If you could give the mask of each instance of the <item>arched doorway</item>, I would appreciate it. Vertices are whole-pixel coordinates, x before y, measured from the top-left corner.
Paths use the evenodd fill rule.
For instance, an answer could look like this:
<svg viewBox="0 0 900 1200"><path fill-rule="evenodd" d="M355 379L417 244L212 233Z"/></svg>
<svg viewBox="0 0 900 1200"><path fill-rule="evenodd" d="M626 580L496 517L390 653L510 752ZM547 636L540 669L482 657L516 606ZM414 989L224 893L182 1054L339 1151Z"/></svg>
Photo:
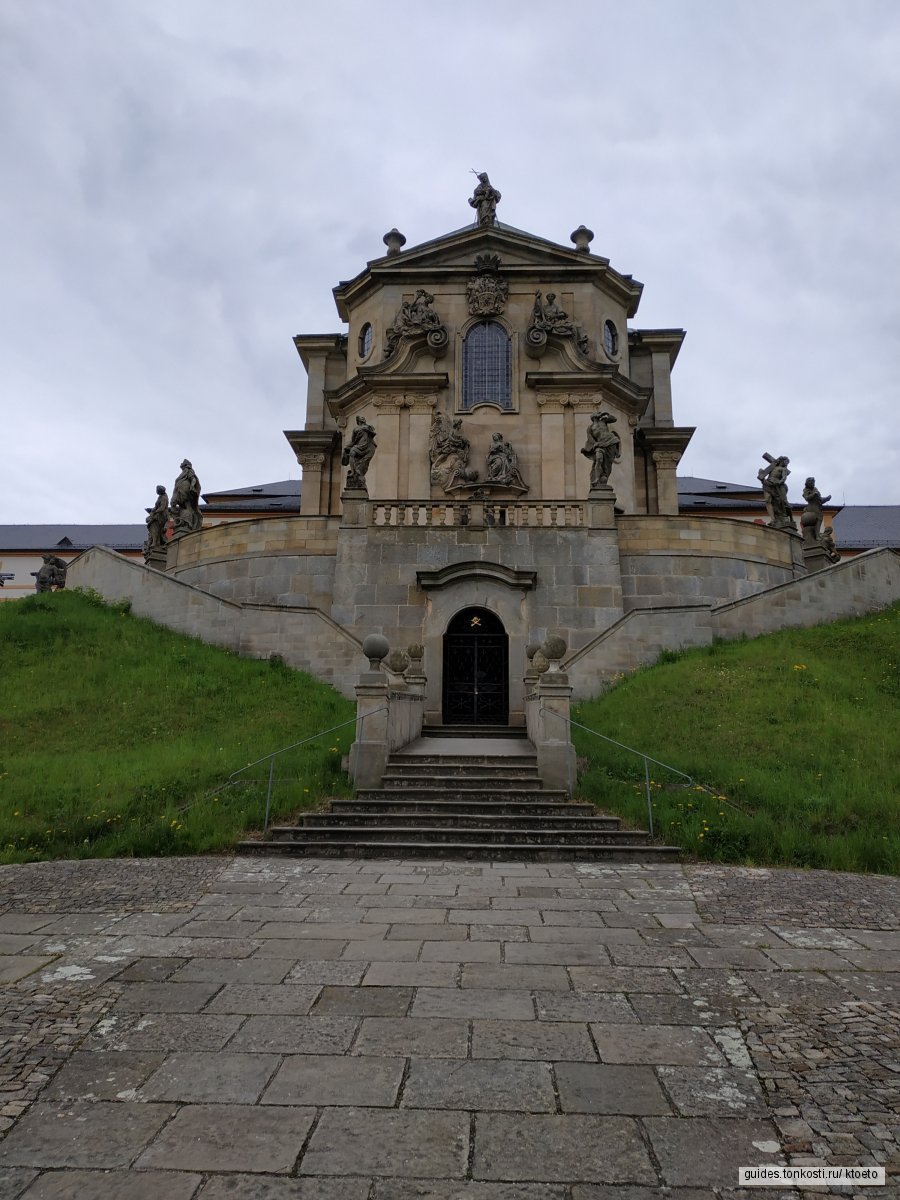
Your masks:
<svg viewBox="0 0 900 1200"><path fill-rule="evenodd" d="M457 613L449 623L443 641L443 724L505 725L508 721L509 703L508 662L508 638L501 619L487 609L472 607Z"/></svg>

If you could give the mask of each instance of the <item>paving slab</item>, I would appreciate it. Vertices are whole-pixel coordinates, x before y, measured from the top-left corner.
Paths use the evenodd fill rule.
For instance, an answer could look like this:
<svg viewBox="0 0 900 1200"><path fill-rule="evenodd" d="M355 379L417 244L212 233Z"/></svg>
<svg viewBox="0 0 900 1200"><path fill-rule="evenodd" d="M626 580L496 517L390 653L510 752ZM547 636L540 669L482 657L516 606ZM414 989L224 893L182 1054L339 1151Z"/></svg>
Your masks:
<svg viewBox="0 0 900 1200"><path fill-rule="evenodd" d="M366 971L365 963L313 959L294 963L284 980L286 985L301 984L316 984L320 986L327 984L356 985L361 982Z"/></svg>
<svg viewBox="0 0 900 1200"><path fill-rule="evenodd" d="M657 1177L635 1121L621 1116L486 1114L477 1116L473 1168L474 1178L516 1181L576 1182L589 1181L655 1183Z"/></svg>
<svg viewBox="0 0 900 1200"><path fill-rule="evenodd" d="M115 1100L135 1097L136 1091L164 1061L165 1053L99 1051L78 1051L72 1055L48 1086L43 1096L44 1100Z"/></svg>
<svg viewBox="0 0 900 1200"><path fill-rule="evenodd" d="M376 1181L373 1200L569 1200L568 1189L557 1185L492 1183L475 1181L455 1182L431 1180L412 1180L396 1179L388 1181Z"/></svg>
<svg viewBox="0 0 900 1200"><path fill-rule="evenodd" d="M42 955L9 954L0 956L0 985L4 986L15 983L33 973L49 966L54 962L55 955Z"/></svg>
<svg viewBox="0 0 900 1200"><path fill-rule="evenodd" d="M325 1109L298 1168L300 1175L330 1175L361 1174L431 1178L465 1178L469 1140L469 1114L450 1112L425 1112L363 1108Z"/></svg>
<svg viewBox="0 0 900 1200"><path fill-rule="evenodd" d="M301 1104L340 1106L392 1107L396 1102L406 1065L404 1057L352 1057L344 1055L325 1055L303 1054L286 1057L262 1098L262 1104Z"/></svg>
<svg viewBox="0 0 900 1200"><path fill-rule="evenodd" d="M735 1186L738 1166L757 1166L779 1161L779 1139L771 1122L758 1120L648 1117L644 1122L665 1183L674 1186Z"/></svg>
<svg viewBox="0 0 900 1200"><path fill-rule="evenodd" d="M176 1107L165 1104L127 1104L100 1101L92 1103L76 1102L68 1104L37 1103L19 1120L0 1145L0 1166L122 1168L128 1165L174 1113Z"/></svg>
<svg viewBox="0 0 900 1200"><path fill-rule="evenodd" d="M280 1062L280 1056L272 1054L220 1051L215 1053L181 1052L170 1055L139 1089L136 1098L141 1101L174 1101L186 1103L253 1104L258 1100Z"/></svg>
<svg viewBox="0 0 900 1200"><path fill-rule="evenodd" d="M411 1063L403 1094L402 1107L422 1109L462 1109L474 1111L504 1110L522 1112L555 1112L556 1103L550 1066L546 1062L480 1061L466 1061L435 1059L415 1059Z"/></svg>
<svg viewBox="0 0 900 1200"><path fill-rule="evenodd" d="M474 1020L473 1024L472 1057L488 1059L522 1059L548 1061L565 1060L596 1062L597 1056L585 1023L540 1021L530 1023Z"/></svg>
<svg viewBox="0 0 900 1200"><path fill-rule="evenodd" d="M601 1061L609 1063L708 1065L724 1065L721 1054L706 1030L696 1027L677 1025L668 1026L647 1024L623 1025L592 1023L591 1030Z"/></svg>
<svg viewBox="0 0 900 1200"><path fill-rule="evenodd" d="M246 984L229 984L218 989L205 1008L205 1012L256 1015L307 1015L318 996L321 989L316 985L288 984L268 985Z"/></svg>
<svg viewBox="0 0 900 1200"><path fill-rule="evenodd" d="M185 964L188 960L183 957L161 957L159 958L140 958L132 962L115 977L118 982L160 982L169 978L177 969Z"/></svg>
<svg viewBox="0 0 900 1200"><path fill-rule="evenodd" d="M636 1023L638 1019L632 1004L624 995L618 993L539 991L534 993L538 1019L542 1021L584 1022L596 1021L617 1024Z"/></svg>
<svg viewBox="0 0 900 1200"><path fill-rule="evenodd" d="M261 1105L230 1105L187 1105L179 1110L174 1118L135 1163L137 1169L163 1168L179 1170L290 1173L315 1118L315 1109L303 1107L268 1108Z"/></svg>
<svg viewBox="0 0 900 1200"><path fill-rule="evenodd" d="M313 1010L313 1015L360 1016L388 1016L401 1017L407 1013L413 996L413 989L409 987L347 987L336 985L327 985L322 988Z"/></svg>
<svg viewBox="0 0 900 1200"><path fill-rule="evenodd" d="M0 1200L18 1200L24 1190L37 1176L37 1171L24 1168L0 1168Z"/></svg>
<svg viewBox="0 0 900 1200"><path fill-rule="evenodd" d="M691 1067L659 1066L656 1073L673 1103L676 1112L683 1116L723 1117L732 1116L767 1116L768 1110L764 1096L754 1071L730 1067Z"/></svg>
<svg viewBox="0 0 900 1200"><path fill-rule="evenodd" d="M170 1171L159 1172L72 1170L46 1172L22 1195L21 1200L82 1200L178 1200L192 1200L204 1178L199 1174Z"/></svg>
<svg viewBox="0 0 900 1200"><path fill-rule="evenodd" d="M256 957L243 959L192 959L170 977L172 983L205 982L221 984L230 983L258 983L277 984L283 980L291 968L292 961L281 959L264 959Z"/></svg>
<svg viewBox="0 0 900 1200"><path fill-rule="evenodd" d="M408 1056L412 1058L466 1058L468 1054L469 1022L465 1020L409 1017L400 1018L370 1017L363 1020L352 1052L357 1055Z"/></svg>
<svg viewBox="0 0 900 1200"><path fill-rule="evenodd" d="M460 972L460 965L454 962L377 962L366 966L362 982L365 986L376 987L395 986L448 988L456 986Z"/></svg>
<svg viewBox="0 0 900 1200"><path fill-rule="evenodd" d="M565 968L561 966L508 965L503 964L497 965L475 963L463 965L461 983L463 988L490 989L509 989L528 990L535 989L568 991L571 987Z"/></svg>
<svg viewBox="0 0 900 1200"><path fill-rule="evenodd" d="M160 1014L111 1016L98 1023L82 1044L87 1050L154 1051L201 1050L209 1051L221 1049L240 1027L243 1018L237 1015L201 1014Z"/></svg>
<svg viewBox="0 0 900 1200"><path fill-rule="evenodd" d="M534 1020L536 1015L530 990L488 989L471 987L464 989L419 987L416 992L409 1015L417 1017L461 1017L470 1018L481 1017L505 1020Z"/></svg>
<svg viewBox="0 0 900 1200"><path fill-rule="evenodd" d="M234 1174L225 1176L214 1176L205 1184L197 1195L196 1200L369 1200L371 1180L344 1176L340 1180L319 1179L297 1179L263 1175ZM158 1200L168 1200L168 1196L161 1196Z"/></svg>
<svg viewBox="0 0 900 1200"><path fill-rule="evenodd" d="M554 1069L562 1111L574 1113L645 1115L671 1114L672 1109L661 1089L656 1076L650 1067L573 1062L558 1062Z"/></svg>
<svg viewBox="0 0 900 1200"><path fill-rule="evenodd" d="M356 1017L317 1016L295 1017L279 1015L275 1016L250 1016L230 1043L229 1050L283 1054L341 1054L348 1050L359 1023Z"/></svg>
<svg viewBox="0 0 900 1200"><path fill-rule="evenodd" d="M167 982L130 983L124 986L115 1006L116 1011L133 1012L182 1013L195 1013L200 1011L220 989L221 984Z"/></svg>

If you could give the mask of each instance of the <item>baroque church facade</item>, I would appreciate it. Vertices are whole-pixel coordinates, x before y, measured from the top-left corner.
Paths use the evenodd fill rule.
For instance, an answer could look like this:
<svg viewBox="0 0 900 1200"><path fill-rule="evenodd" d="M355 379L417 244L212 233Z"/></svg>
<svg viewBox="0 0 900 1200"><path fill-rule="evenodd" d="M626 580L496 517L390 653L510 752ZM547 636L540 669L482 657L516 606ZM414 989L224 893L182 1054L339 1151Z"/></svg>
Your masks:
<svg viewBox="0 0 900 1200"><path fill-rule="evenodd" d="M685 331L635 326L643 285L591 250L592 232L581 225L567 246L513 228L497 220L498 193L484 175L471 201L475 223L409 249L397 229L384 236L386 252L333 290L341 331L293 339L308 378L305 427L284 432L302 470L300 511L207 525L169 541L157 571L96 548L71 565L71 582L132 599L136 612L251 655L277 654L352 695L363 664L361 645L368 634L382 634L395 650L411 647L425 681L425 721L431 724L523 723L534 652L550 636L566 643L562 664L577 698L596 694L611 676L657 658L659 650L791 624L786 604L807 624L808 597L795 590L809 580L798 531L680 510L675 470L694 430L676 423L671 379ZM835 582L815 610L821 620L882 601L878 589L865 601ZM844 572L848 563L818 573Z"/></svg>

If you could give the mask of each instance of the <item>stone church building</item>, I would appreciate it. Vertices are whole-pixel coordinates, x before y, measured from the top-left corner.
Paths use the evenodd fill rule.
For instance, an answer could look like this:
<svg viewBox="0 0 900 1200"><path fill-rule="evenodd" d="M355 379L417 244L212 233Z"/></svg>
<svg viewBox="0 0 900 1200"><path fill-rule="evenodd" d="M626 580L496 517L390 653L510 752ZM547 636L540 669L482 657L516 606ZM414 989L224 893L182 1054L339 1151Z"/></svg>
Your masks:
<svg viewBox="0 0 900 1200"><path fill-rule="evenodd" d="M609 676L655 658L663 649L862 611L897 598L899 560L891 551L876 551L809 575L798 533L734 518L679 513L676 468L694 430L677 423L671 378L685 334L682 329L643 329L636 322L643 285L591 249L593 234L582 225L565 246L498 221L497 194L483 175L473 199L475 223L411 248L396 229L384 236L387 251L334 289L338 331L293 338L308 379L305 427L284 432L302 470L300 514L223 521L169 542L164 571L142 567L96 547L71 565L69 579L113 596L130 595L136 612L252 655L278 654L351 695L364 663L360 644L369 633L383 634L393 648L422 647L426 723L523 723L529 655L551 635L567 645L563 665L577 697L595 694Z"/></svg>

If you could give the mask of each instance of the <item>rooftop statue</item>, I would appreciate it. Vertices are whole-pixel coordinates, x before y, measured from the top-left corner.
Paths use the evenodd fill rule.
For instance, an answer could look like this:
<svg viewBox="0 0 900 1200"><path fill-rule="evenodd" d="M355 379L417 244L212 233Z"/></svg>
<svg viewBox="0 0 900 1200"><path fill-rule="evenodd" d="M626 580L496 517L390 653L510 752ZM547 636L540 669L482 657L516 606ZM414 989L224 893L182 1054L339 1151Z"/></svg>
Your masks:
<svg viewBox="0 0 900 1200"><path fill-rule="evenodd" d="M505 440L499 432L495 432L492 436L492 443L487 455L487 482L528 491L518 467L516 454L509 442Z"/></svg>
<svg viewBox="0 0 900 1200"><path fill-rule="evenodd" d="M181 462L181 471L175 482L171 499L171 510L174 521L173 537L199 530L202 525L202 515L199 510L201 485L189 459Z"/></svg>
<svg viewBox="0 0 900 1200"><path fill-rule="evenodd" d="M413 301L404 301L386 333L384 352L385 359L392 357L396 352L402 339L424 332L427 336L428 345L433 351L442 352L449 343L448 331L433 308L434 296L422 288L418 288Z"/></svg>
<svg viewBox="0 0 900 1200"><path fill-rule="evenodd" d="M468 202L472 208L476 209L479 226L491 226L497 223L496 218L496 207L501 198L501 193L492 186L486 172L477 173L478 184L472 196Z"/></svg>
<svg viewBox="0 0 900 1200"><path fill-rule="evenodd" d="M800 517L801 530L804 542L808 544L822 544L823 506L830 501L831 495L823 497L816 486L814 477L807 477L802 495L807 504Z"/></svg>
<svg viewBox="0 0 900 1200"><path fill-rule="evenodd" d="M440 486L446 492L459 485L476 482L478 478L477 470L469 468L470 442L461 432L461 417L452 421L445 413L434 412L429 437L429 448L431 468L430 474L431 482Z"/></svg>
<svg viewBox="0 0 900 1200"><path fill-rule="evenodd" d="M169 500L165 487L157 484L156 491L156 500L153 508L149 510L146 520L147 536L143 549L145 560L154 552L165 548L166 542L165 534L171 514L169 507Z"/></svg>
<svg viewBox="0 0 900 1200"><path fill-rule="evenodd" d="M591 461L590 490L595 491L607 487L613 464L621 459L621 440L619 434L609 427L618 419L609 412L598 412L591 415L586 444L580 452Z"/></svg>
<svg viewBox="0 0 900 1200"><path fill-rule="evenodd" d="M342 465L349 467L345 488L366 491L365 477L376 448L374 427L368 423L362 415L357 415L356 424L349 443L345 448L342 455Z"/></svg>
<svg viewBox="0 0 900 1200"><path fill-rule="evenodd" d="M795 529L793 517L791 512L787 489L787 478L790 473L788 466L790 459L786 456L774 457L765 452L763 456L768 465L758 471L758 478L761 482L770 519L768 523L770 527L778 529Z"/></svg>

